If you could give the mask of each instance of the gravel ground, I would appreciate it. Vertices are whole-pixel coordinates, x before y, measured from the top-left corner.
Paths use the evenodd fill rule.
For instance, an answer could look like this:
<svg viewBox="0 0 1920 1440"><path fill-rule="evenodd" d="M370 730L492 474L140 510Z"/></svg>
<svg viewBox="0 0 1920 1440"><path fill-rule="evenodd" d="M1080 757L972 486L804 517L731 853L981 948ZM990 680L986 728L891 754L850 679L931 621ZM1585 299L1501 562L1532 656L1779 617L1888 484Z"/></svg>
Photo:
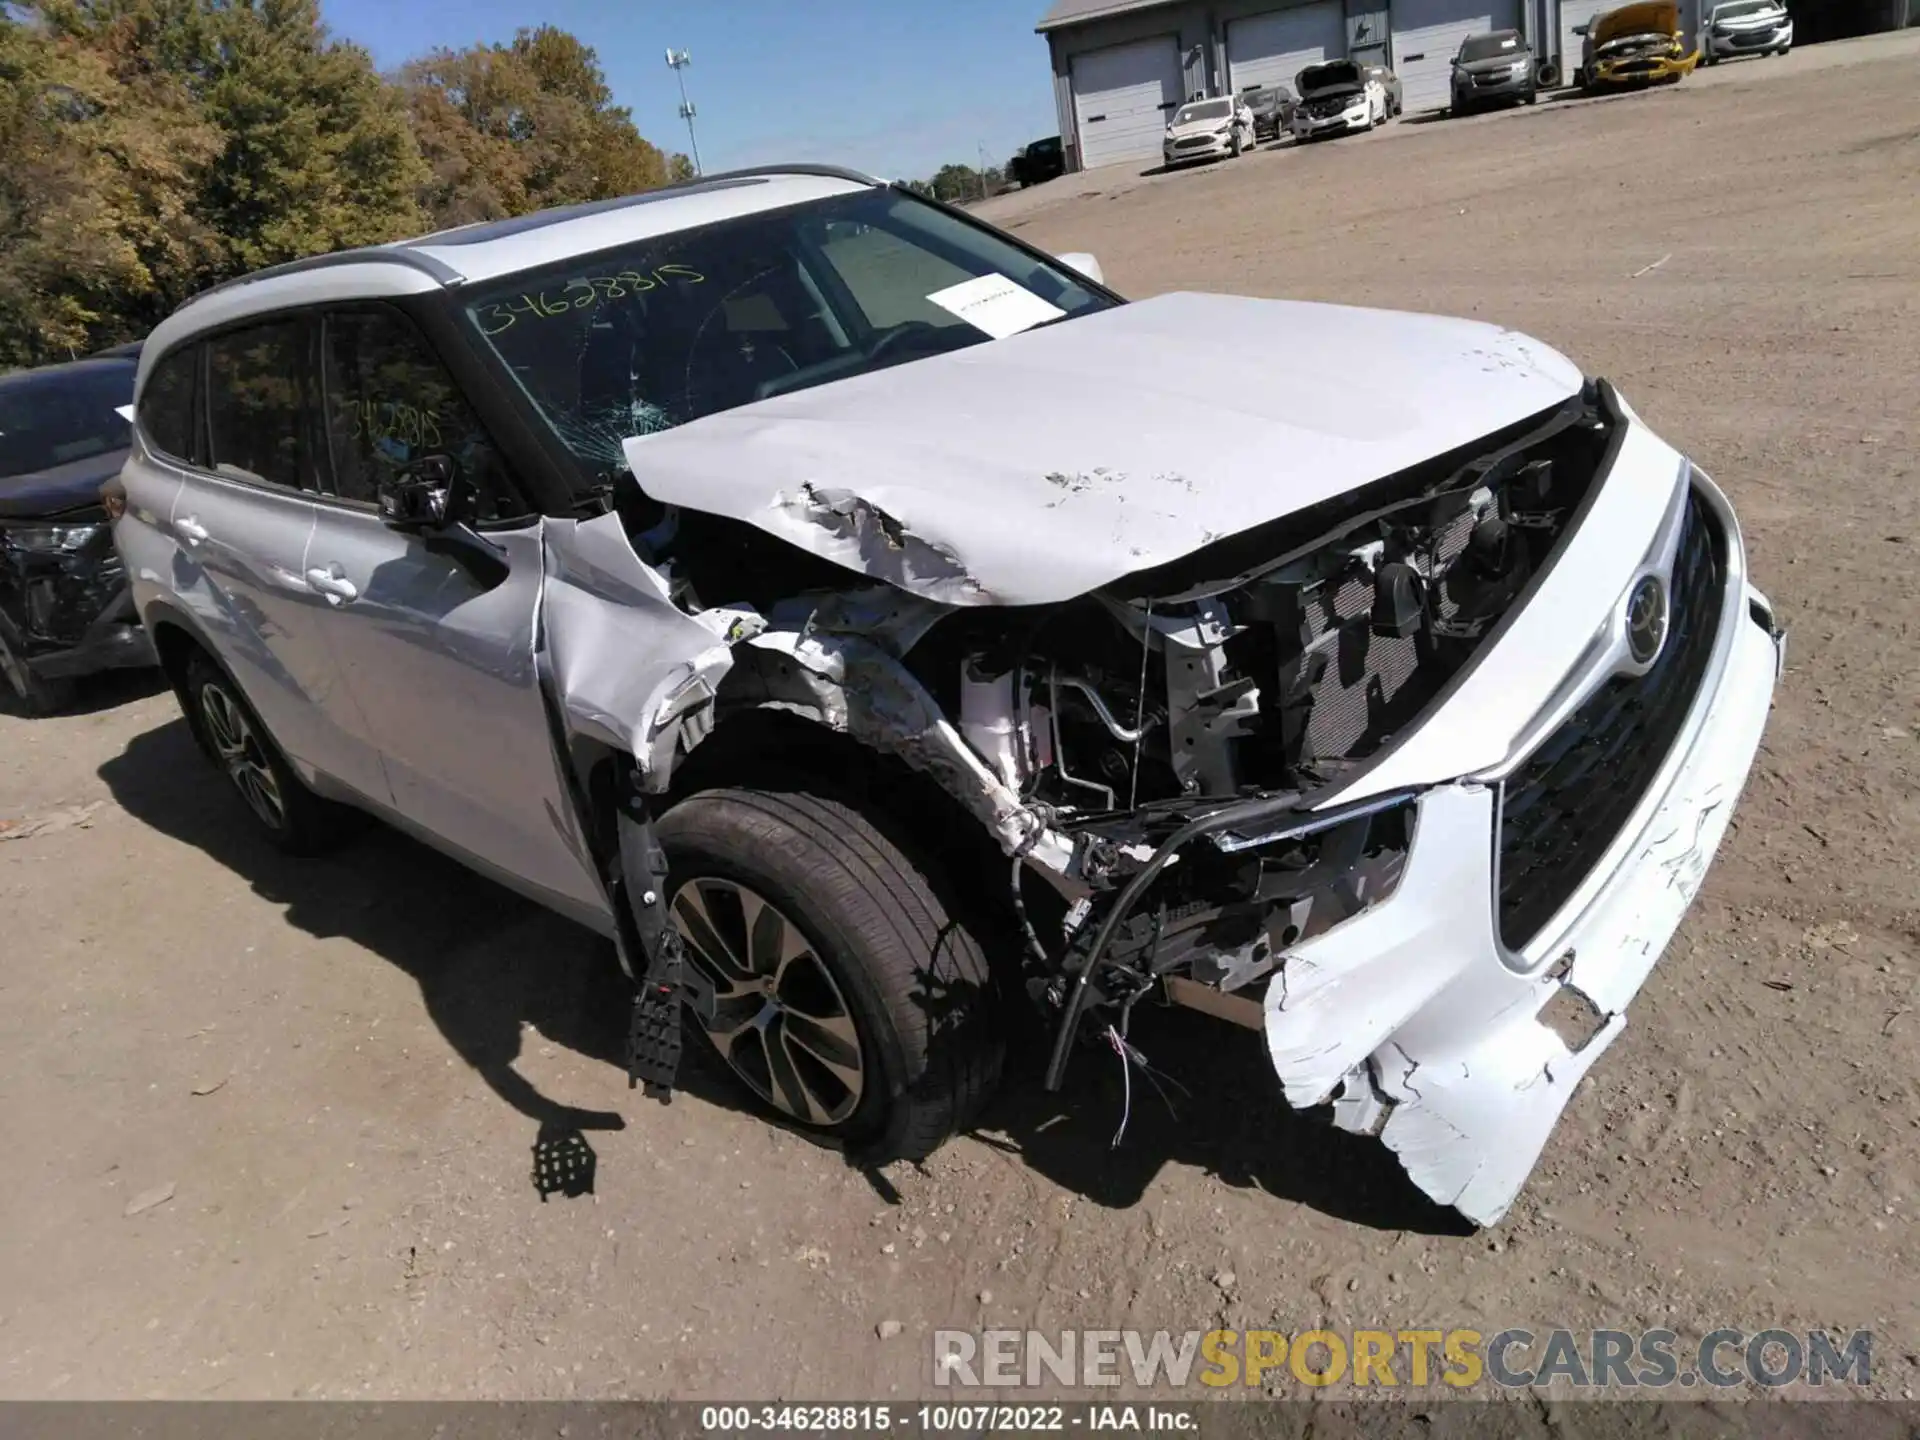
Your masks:
<svg viewBox="0 0 1920 1440"><path fill-rule="evenodd" d="M1873 1393L1910 1397L1919 1383L1920 1082L1916 631L1920 341L1920 33L1722 67L1661 91L1451 122L1412 117L1379 133L1165 176L1101 171L991 202L987 211L1052 250L1093 250L1125 293L1201 288L1469 314L1535 333L1617 382L1645 417L1722 481L1741 510L1757 578L1792 627L1788 673L1754 778L1700 902L1502 1228L1472 1236L1419 1200L1376 1146L1295 1120L1279 1106L1258 1040L1178 1016L1141 1030L1140 1046L1188 1086L1177 1115L1140 1096L1126 1147L1109 1151L1119 1080L1086 1064L1056 1101L1018 1082L979 1135L873 1178L760 1119L710 1073L667 1108L628 1092L618 1067L621 1013L605 951L593 939L388 831L305 865L265 853L194 751L170 697L126 677L90 687L80 713L41 723L0 714L0 1107L16 1178L0 1194L0 1396L860 1397L928 1393L933 1327L1604 1327L1874 1329ZM542 1203L529 1179L536 1139L572 1130L598 1154L593 1195ZM1365 384L1365 356L1328 356Z"/></svg>

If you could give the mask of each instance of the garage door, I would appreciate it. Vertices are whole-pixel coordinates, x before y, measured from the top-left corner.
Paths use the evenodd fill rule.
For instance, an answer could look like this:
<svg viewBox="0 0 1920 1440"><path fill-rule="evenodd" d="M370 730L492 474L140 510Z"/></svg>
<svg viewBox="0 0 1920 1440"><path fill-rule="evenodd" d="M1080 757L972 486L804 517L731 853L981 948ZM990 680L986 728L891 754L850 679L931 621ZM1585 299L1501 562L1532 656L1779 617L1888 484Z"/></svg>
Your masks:
<svg viewBox="0 0 1920 1440"><path fill-rule="evenodd" d="M1411 114L1448 105L1450 97L1451 61L1465 37L1497 29L1520 28L1518 0L1392 0L1391 13L1395 70L1402 83L1404 112Z"/></svg>
<svg viewBox="0 0 1920 1440"><path fill-rule="evenodd" d="M1083 168L1158 156L1169 112L1181 101L1182 78L1176 37L1166 36L1078 54L1071 60L1071 76Z"/></svg>
<svg viewBox="0 0 1920 1440"><path fill-rule="evenodd" d="M1574 33L1575 27L1589 22L1607 10L1616 7L1623 0L1560 0L1560 34L1562 75L1564 83L1572 83L1575 71L1580 66L1583 44L1582 36Z"/></svg>
<svg viewBox="0 0 1920 1440"><path fill-rule="evenodd" d="M1317 3L1258 14L1228 22L1227 45L1230 84L1235 93L1279 82L1292 89L1299 71L1309 65L1346 55L1342 7L1337 3Z"/></svg>

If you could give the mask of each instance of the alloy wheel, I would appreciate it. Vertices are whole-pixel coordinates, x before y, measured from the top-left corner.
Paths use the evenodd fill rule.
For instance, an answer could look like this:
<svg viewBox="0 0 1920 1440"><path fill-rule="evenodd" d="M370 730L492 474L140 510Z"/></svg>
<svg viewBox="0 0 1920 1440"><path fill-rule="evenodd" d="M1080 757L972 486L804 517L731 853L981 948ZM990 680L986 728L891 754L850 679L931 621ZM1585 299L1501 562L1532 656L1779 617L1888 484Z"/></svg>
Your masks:
<svg viewBox="0 0 1920 1440"><path fill-rule="evenodd" d="M714 1015L699 1023L725 1061L761 1098L785 1114L814 1127L831 1128L851 1118L864 1092L865 1056L856 1025L841 988L802 931L779 908L745 885L717 877L698 877L683 884L672 899L671 916L692 960L715 988Z"/></svg>
<svg viewBox="0 0 1920 1440"><path fill-rule="evenodd" d="M243 709L220 684L208 682L200 689L200 710L211 743L222 766L246 802L261 821L276 832L285 829L287 823L284 800L263 745Z"/></svg>

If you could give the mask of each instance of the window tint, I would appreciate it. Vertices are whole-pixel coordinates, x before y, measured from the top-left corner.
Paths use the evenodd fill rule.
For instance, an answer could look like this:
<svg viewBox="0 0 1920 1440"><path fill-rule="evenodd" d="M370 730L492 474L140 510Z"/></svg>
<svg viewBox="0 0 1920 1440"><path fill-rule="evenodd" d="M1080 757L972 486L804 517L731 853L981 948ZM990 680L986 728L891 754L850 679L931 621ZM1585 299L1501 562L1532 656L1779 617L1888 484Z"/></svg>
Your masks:
<svg viewBox="0 0 1920 1440"><path fill-rule="evenodd" d="M189 460L193 458L194 396L198 354L197 346L166 355L151 371L141 395L138 411L140 428L153 448L163 454Z"/></svg>
<svg viewBox="0 0 1920 1440"><path fill-rule="evenodd" d="M285 319L226 333L207 341L208 415L212 466L218 473L310 491L318 488L311 428L310 382L307 349L308 325L301 319Z"/></svg>
<svg viewBox="0 0 1920 1440"><path fill-rule="evenodd" d="M329 313L323 343L328 432L333 463L334 493L345 499L374 504L382 481L395 478L427 454L451 457L459 473L473 483L480 497L479 520L504 519L527 513L515 495L495 450L454 379L403 314L383 307Z"/></svg>

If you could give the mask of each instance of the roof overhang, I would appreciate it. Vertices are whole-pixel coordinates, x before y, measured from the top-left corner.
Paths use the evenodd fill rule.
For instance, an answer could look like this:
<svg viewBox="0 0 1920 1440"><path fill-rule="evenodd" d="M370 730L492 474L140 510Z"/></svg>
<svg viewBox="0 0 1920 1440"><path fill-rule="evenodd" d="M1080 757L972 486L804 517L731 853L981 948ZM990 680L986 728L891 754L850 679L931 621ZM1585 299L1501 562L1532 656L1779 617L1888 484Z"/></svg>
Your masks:
<svg viewBox="0 0 1920 1440"><path fill-rule="evenodd" d="M1104 19L1169 7L1179 0L1056 0L1035 27L1036 33L1045 34Z"/></svg>

